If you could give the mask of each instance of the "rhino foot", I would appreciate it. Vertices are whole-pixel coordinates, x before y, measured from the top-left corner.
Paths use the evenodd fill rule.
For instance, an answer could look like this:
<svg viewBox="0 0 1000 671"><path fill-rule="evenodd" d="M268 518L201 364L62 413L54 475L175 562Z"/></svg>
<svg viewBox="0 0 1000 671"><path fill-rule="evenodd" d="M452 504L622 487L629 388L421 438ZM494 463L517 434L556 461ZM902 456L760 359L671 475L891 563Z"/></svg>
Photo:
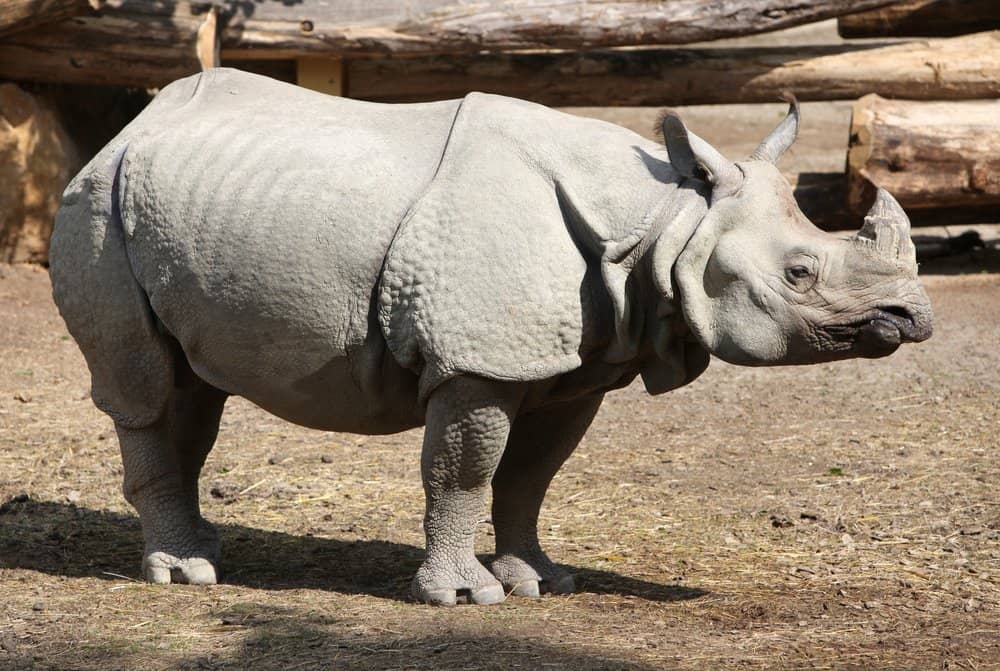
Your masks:
<svg viewBox="0 0 1000 671"><path fill-rule="evenodd" d="M575 592L575 583L573 575L554 564L541 551L522 555L507 553L499 555L490 563L491 571L509 593L519 596L537 598L546 593L557 594L569 594Z"/></svg>
<svg viewBox="0 0 1000 671"><path fill-rule="evenodd" d="M433 561L429 559L423 564L414 579L411 590L415 599L428 604L449 606L459 604L489 605L503 602L506 596L503 586L474 558L467 565L455 566Z"/></svg>
<svg viewBox="0 0 1000 671"><path fill-rule="evenodd" d="M475 589L425 588L414 586L413 594L416 599L422 602L433 605L453 606L459 604L487 605L501 603L505 600L506 595L502 586L498 582Z"/></svg>
<svg viewBox="0 0 1000 671"><path fill-rule="evenodd" d="M166 584L177 583L197 585L216 584L219 580L220 572L216 561L203 557L180 557L164 552L157 551L147 554L143 560L143 576L149 582L156 584Z"/></svg>
<svg viewBox="0 0 1000 671"><path fill-rule="evenodd" d="M142 565L143 576L149 582L156 584L167 584L176 583L201 585L218 583L221 579L219 541L218 536L213 526L204 519L200 519L192 531L173 529L174 533L163 533L148 539Z"/></svg>

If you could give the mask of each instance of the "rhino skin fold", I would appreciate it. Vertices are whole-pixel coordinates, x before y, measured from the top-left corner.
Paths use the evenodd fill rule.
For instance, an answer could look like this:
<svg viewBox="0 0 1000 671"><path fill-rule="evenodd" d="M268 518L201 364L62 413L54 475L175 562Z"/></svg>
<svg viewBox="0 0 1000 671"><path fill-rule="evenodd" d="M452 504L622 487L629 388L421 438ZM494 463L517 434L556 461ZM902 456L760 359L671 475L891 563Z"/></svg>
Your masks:
<svg viewBox="0 0 1000 671"><path fill-rule="evenodd" d="M819 231L800 213L788 184L772 163L795 140L798 106L749 159L733 163L667 113L662 145L608 123L568 115L520 100L474 93L461 100L409 105L383 105L330 97L244 72L215 69L173 83L79 173L66 190L51 245L53 296L91 371L93 401L115 421L124 463L124 494L139 512L145 543L143 574L151 582L215 583L220 574L217 532L200 514L197 483L228 396L236 394L289 421L320 429L378 434L426 426L421 468L426 496L426 557L413 581L413 596L428 603L495 603L510 593L526 596L573 591L573 577L547 557L536 539L537 514L550 480L584 434L607 391L627 385L639 374L651 393L667 392L697 378L712 355L745 365L802 364L860 356L882 356L931 334L931 307L918 279L907 217L888 193L881 191L859 234L844 239ZM474 555L473 532L491 487L497 552L485 567Z"/></svg>

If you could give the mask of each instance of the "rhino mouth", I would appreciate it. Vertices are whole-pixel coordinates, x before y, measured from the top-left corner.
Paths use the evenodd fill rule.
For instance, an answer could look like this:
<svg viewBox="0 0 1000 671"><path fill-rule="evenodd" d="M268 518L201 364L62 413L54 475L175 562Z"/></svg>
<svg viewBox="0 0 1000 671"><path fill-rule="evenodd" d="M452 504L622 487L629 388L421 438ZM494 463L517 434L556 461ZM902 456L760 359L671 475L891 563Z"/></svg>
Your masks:
<svg viewBox="0 0 1000 671"><path fill-rule="evenodd" d="M931 334L930 326L907 308L900 306L892 305L878 307L867 312L852 321L829 326L825 329L830 337L844 345L848 345L859 355L865 357L876 357L890 354L904 342L919 342L927 339Z"/></svg>

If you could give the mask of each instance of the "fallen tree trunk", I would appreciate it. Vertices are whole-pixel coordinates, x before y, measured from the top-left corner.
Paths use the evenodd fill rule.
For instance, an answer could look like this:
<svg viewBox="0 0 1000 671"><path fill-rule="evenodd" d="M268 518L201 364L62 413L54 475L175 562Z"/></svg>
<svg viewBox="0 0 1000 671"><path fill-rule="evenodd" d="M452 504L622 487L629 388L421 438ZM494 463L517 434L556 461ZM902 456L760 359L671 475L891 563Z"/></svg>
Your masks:
<svg viewBox="0 0 1000 671"><path fill-rule="evenodd" d="M1000 206L1000 100L953 102L913 102L884 99L874 94L858 100L853 110L848 157L848 205L856 213L864 212L874 196L875 187L884 187L896 197L905 209Z"/></svg>
<svg viewBox="0 0 1000 671"><path fill-rule="evenodd" d="M93 5L86 0L0 0L0 38L48 23L63 21L98 8L104 0L93 0Z"/></svg>
<svg viewBox="0 0 1000 671"><path fill-rule="evenodd" d="M1000 96L1000 31L971 36L879 47L851 45L834 46L726 49L633 49L577 53L509 53L475 56L439 56L402 59L355 60L348 64L349 97L386 102L410 102L456 98L474 90L513 96L555 106L632 106L769 102L777 101L784 91L792 91L801 100L855 99L873 91L884 96L917 99L970 99Z"/></svg>
<svg viewBox="0 0 1000 671"><path fill-rule="evenodd" d="M1000 28L1000 3L995 0L910 0L902 3L870 11L844 16L838 19L838 32L844 38L896 37L913 36L944 37Z"/></svg>
<svg viewBox="0 0 1000 671"><path fill-rule="evenodd" d="M528 49L579 49L642 44L680 44L770 31L892 4L901 0L714 0L673 0L667 3L638 0L608 0L585 2L578 0L489 0L462 5L451 0L411 0L405 3L363 0L347 0L335 3L310 2L292 3L231 3L220 12L222 59L241 55L281 57L308 55L357 56L471 52ZM55 35L47 28L17 37L16 46L30 48L59 46L84 52L98 46L122 55L143 56L144 48L191 50L207 5L167 0L131 0L116 8L108 7L100 17L86 17L54 27Z"/></svg>

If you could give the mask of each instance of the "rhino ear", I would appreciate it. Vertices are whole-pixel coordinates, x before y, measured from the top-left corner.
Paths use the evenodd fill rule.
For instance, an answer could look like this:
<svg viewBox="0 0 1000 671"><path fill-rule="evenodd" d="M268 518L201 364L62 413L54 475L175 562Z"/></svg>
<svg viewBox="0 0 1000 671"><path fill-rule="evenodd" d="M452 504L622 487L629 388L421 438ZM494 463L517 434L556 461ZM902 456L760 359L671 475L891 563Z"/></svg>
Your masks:
<svg viewBox="0 0 1000 671"><path fill-rule="evenodd" d="M800 114L798 102L792 94L786 94L785 98L790 104L789 110L785 118L780 123L764 140L751 155L750 159L767 161L771 163L776 163L783 153L789 149L797 137L800 120Z"/></svg>
<svg viewBox="0 0 1000 671"><path fill-rule="evenodd" d="M699 172L700 168L690 144L687 130L678 114L671 110L666 110L660 120L660 129L668 154L670 162L681 175L690 178L702 177Z"/></svg>
<svg viewBox="0 0 1000 671"><path fill-rule="evenodd" d="M671 163L680 174L688 178L705 179L713 185L713 200L736 193L743 184L743 173L738 167L701 138L687 130L678 114L670 109L661 116L660 129Z"/></svg>

